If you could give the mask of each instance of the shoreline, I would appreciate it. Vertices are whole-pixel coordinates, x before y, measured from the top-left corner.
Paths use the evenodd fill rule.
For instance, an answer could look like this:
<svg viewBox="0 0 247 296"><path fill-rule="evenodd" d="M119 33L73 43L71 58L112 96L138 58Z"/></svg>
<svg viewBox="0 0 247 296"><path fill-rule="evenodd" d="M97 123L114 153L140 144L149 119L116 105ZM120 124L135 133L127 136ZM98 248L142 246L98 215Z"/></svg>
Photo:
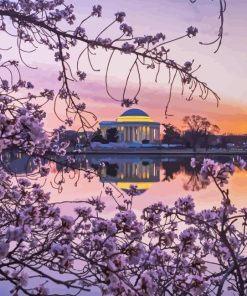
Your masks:
<svg viewBox="0 0 247 296"><path fill-rule="evenodd" d="M240 155L247 156L247 150L210 150L206 151L203 149L198 149L196 152L191 149L167 149L147 148L145 149L131 148L128 149L96 149L98 150L89 149L82 151L73 151L72 149L67 151L67 155L145 155L170 156L168 155L175 156L194 156L198 155L213 156L236 156ZM20 151L25 152L19 149L7 149L3 151L16 152ZM51 152L49 153L45 153L45 155L57 155Z"/></svg>
<svg viewBox="0 0 247 296"><path fill-rule="evenodd" d="M117 150L107 150L103 149L105 150L89 150L78 152L68 152L68 154L77 155L88 155L92 154L111 155L137 155L135 154L142 155L246 155L247 157L247 151L241 151L236 150L228 151L205 151L200 150L196 151L188 150L164 150L150 149L146 150L140 149Z"/></svg>

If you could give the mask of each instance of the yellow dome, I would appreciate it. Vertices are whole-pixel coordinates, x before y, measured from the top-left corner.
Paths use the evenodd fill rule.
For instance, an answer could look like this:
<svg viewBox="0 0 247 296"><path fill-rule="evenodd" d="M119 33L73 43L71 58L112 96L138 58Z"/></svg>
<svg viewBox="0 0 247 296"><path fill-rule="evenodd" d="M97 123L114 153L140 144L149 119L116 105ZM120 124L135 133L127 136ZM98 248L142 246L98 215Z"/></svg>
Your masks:
<svg viewBox="0 0 247 296"><path fill-rule="evenodd" d="M122 115L117 118L117 122L154 122L145 112L139 109L132 109L125 111Z"/></svg>
<svg viewBox="0 0 247 296"><path fill-rule="evenodd" d="M137 186L138 194L138 195L143 193L147 190L150 189L153 184L153 182L117 182L117 184L116 184L118 188L126 192L129 190L131 185Z"/></svg>

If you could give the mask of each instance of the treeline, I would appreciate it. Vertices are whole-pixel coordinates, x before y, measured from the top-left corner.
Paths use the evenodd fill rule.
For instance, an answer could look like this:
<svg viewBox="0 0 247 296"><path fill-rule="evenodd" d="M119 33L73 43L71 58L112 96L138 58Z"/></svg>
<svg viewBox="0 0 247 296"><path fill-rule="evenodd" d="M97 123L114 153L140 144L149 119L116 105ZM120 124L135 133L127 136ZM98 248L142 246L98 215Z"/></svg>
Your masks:
<svg viewBox="0 0 247 296"><path fill-rule="evenodd" d="M191 116L185 116L183 119L183 129L179 129L175 126L169 123L167 124L162 124L163 128L162 143L168 145L168 147L174 145L180 145L186 148L192 148L194 151L198 148L205 148L206 150L210 148L222 148L224 149L236 147L245 147L247 143L247 135L219 135L220 129L217 125L210 122L206 117L202 117L198 115L193 115Z"/></svg>
<svg viewBox="0 0 247 296"><path fill-rule="evenodd" d="M111 142L115 143L118 142L119 137L119 133L117 129L118 128L110 128L106 130L106 134L105 138L102 134L102 132L99 128L93 136L91 140L91 142L99 142L103 144L106 144Z"/></svg>

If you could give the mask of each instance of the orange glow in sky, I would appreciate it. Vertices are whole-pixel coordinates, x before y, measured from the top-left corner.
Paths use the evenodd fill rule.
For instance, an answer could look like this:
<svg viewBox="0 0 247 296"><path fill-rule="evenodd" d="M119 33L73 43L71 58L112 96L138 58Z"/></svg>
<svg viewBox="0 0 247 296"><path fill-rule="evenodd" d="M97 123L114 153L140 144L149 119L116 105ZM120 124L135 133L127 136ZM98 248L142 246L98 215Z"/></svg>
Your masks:
<svg viewBox="0 0 247 296"><path fill-rule="evenodd" d="M152 70L144 68L140 69L141 73L142 88L138 97L139 103L136 107L142 109L156 121L163 123L170 122L181 128L182 118L187 115L196 114L207 117L211 122L217 124L223 133L247 134L247 85L246 80L247 58L247 20L246 16L247 1L240 1L236 6L235 1L228 1L225 16L223 42L219 51L214 54L217 44L205 46L199 44L200 41L210 42L217 38L219 23L218 15L219 9L217 1L198 1L192 5L190 1L172 0L163 0L143 1L138 0L126 1L100 0L96 2L104 7L102 19L90 21L88 26L85 22L85 29L92 38L96 36L101 29L112 21L115 11L125 11L127 15L125 22L133 27L135 36L141 36L161 32L165 34L168 40L184 35L188 27L192 25L197 27L200 33L194 38L185 38L169 45L170 52L169 57L181 64L185 62L194 60L194 67L201 66L196 75L218 94L221 99L218 109L215 99L211 97L203 102L196 94L191 102L185 101L189 94L188 91L181 95L181 86L178 82L174 85L171 102L168 112L171 116L165 119L165 108L169 95L168 70L162 68L156 84L155 79L157 69ZM88 74L85 82L78 82L72 86L79 94L81 101L86 102L87 110L93 112L99 120L114 120L125 111L120 102L112 101L106 92L104 83L106 66L110 53L100 50L91 62L101 71L95 72L90 68L87 58L81 59L80 68ZM23 67L23 79L32 80L38 90L46 88L59 88L59 83L57 78L60 65L54 62L54 52L40 49L38 51L27 55L26 60L32 66L38 65L38 70L31 70ZM109 72L109 87L112 94L121 101L127 74L131 64L131 56L118 54L114 56ZM91 11L92 1L88 0L82 1L71 0L74 5L78 21L88 15ZM60 122L54 117L52 103L46 109L48 115L46 123L48 128L56 127ZM130 81L126 95L131 97L138 87L136 75L131 75ZM83 46L79 45L71 55L71 64L73 69L78 55ZM114 28L104 33L102 37L111 37L115 30L119 31L119 23ZM58 114L64 115L64 103L60 100L57 107Z"/></svg>

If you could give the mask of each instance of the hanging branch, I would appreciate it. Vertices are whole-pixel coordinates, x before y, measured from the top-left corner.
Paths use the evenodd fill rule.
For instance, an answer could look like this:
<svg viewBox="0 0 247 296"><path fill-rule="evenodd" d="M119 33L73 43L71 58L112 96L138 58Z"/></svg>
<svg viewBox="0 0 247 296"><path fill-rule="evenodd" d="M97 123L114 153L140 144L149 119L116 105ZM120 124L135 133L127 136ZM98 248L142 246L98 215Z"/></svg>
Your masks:
<svg viewBox="0 0 247 296"><path fill-rule="evenodd" d="M55 54L55 61L62 60L62 64L66 65L71 76L69 79L64 65L59 76L59 80L65 80L59 92L59 97L63 99L67 105L66 111L67 115L66 123L69 119L68 113L75 112L74 120L78 116L83 128L88 128L92 127L82 114L86 110L78 110L78 106L73 98L80 97L75 93L70 91L68 81L75 81L68 61L70 57L69 53L64 51L74 46L79 42L86 44L86 48L80 52L77 62L77 74L80 80L86 79L86 73L79 70L79 62L83 54L87 54L88 61L93 71L98 71L93 65L90 57L97 48L101 48L112 52L109 58L106 71L106 88L110 97L116 101L120 101L122 105L130 106L138 102L137 96L140 90L141 84L141 78L139 68L141 65L151 69L158 67L156 81L160 70L160 66L163 65L170 71L174 71L184 78L181 81L183 90L187 84L189 92L191 88L193 93L197 90L206 89L204 100L208 95L212 95L218 103L219 99L217 94L203 82L197 78L194 74L196 70L180 65L168 57L169 49L163 47L170 43L175 42L180 39L189 38L196 36L198 30L192 26L188 28L186 34L168 41L163 33L159 33L154 36L133 37L133 29L123 22L125 14L121 12L115 14L115 20L109 25L102 29L95 39L88 38L85 29L79 26L73 32L60 30L56 23L61 19L56 20L52 14L45 20L36 16L26 14L20 9L13 10L11 9L0 9L1 18L10 17L14 25L17 29L17 35L20 40L30 41L34 46L34 42L39 35L39 42L47 46L52 51L58 50ZM117 99L110 94L107 80L109 68L114 51L124 54L134 55L136 60L134 64L136 73L138 77L139 85L136 95L132 98ZM101 38L100 36L106 33L108 29L117 23L120 23L121 36L113 41L109 38ZM72 24L71 17L73 17L72 11L67 14L68 23ZM124 35L129 36L128 41L121 37ZM101 9L97 8L98 9L95 13L98 17ZM39 33L33 38L31 38L35 31ZM18 46L21 52L21 42ZM123 92L126 93L126 84ZM25 31L23 31L22 27L25 27ZM56 37L59 42L55 41ZM128 83L128 75L126 79Z"/></svg>
<svg viewBox="0 0 247 296"><path fill-rule="evenodd" d="M218 0L219 2L220 9L219 13L219 17L220 23L218 31L218 37L214 40L211 42L205 43L207 42L200 42L200 44L205 45L210 45L218 43L217 46L216 51L215 49L214 53L217 53L221 46L223 38L224 30L224 14L226 11L227 7L226 0ZM191 3L196 3L197 0L190 0Z"/></svg>

